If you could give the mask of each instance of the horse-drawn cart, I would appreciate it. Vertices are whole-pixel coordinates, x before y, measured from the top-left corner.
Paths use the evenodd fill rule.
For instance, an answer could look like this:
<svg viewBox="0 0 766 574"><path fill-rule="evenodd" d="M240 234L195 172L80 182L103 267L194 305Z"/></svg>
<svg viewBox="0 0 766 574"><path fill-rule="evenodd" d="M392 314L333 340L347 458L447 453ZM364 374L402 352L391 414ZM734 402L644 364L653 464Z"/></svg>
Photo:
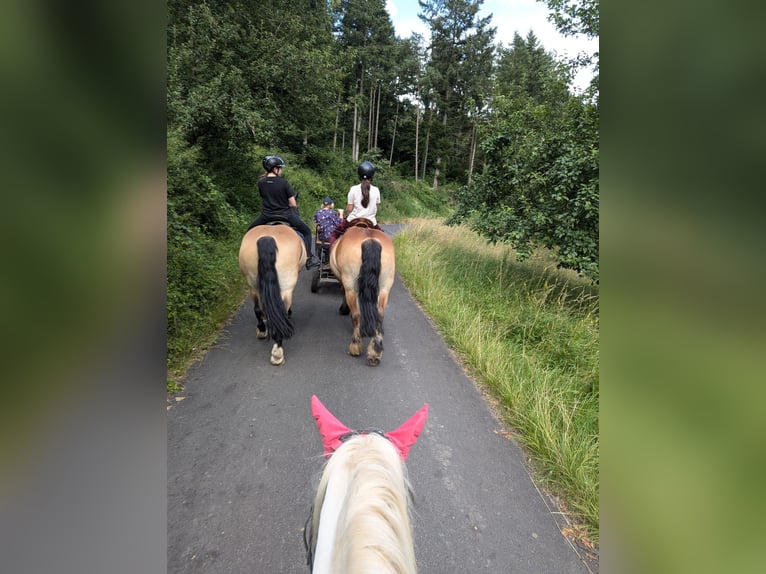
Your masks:
<svg viewBox="0 0 766 574"><path fill-rule="evenodd" d="M333 273L329 264L330 243L320 240L320 230L317 225L316 232L316 236L315 253L320 260L320 264L314 271L311 284L311 292L316 294L322 282L330 281L338 284L338 280Z"/></svg>

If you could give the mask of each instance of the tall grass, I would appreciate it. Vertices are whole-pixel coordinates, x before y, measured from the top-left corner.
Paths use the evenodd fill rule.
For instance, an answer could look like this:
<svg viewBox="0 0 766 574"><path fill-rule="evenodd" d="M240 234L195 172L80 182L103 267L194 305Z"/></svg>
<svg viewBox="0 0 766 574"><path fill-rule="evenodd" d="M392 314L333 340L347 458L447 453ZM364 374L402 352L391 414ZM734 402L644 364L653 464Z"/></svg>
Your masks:
<svg viewBox="0 0 766 574"><path fill-rule="evenodd" d="M503 418L512 426L534 462L537 479L562 501L568 513L594 544L598 544L599 512L599 461L598 290L572 273L555 270L555 262L542 252L523 264L516 262L513 251L508 246L491 246L466 228L445 226L434 220L414 220L396 239L397 269L414 296L434 320L448 343L456 350L473 376L492 391L501 405Z"/></svg>

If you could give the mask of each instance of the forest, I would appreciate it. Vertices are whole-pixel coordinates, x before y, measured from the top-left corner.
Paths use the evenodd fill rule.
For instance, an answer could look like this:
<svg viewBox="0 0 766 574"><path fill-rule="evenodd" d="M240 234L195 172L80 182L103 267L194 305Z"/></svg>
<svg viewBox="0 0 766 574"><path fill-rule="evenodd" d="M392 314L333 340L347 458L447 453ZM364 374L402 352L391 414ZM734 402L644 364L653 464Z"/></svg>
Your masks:
<svg viewBox="0 0 766 574"><path fill-rule="evenodd" d="M276 152L288 161L287 177L299 193L300 214L307 222L323 195L341 196L355 180L356 164L369 159L379 168L377 180L397 210L380 215L399 218L428 214L442 217L449 225L465 225L492 242L510 243L521 260L541 246L554 252L560 264L598 283L599 137L598 52L564 61L545 49L531 30L524 36L517 33L510 45L497 44L491 16L478 17L483 0L419 0L419 17L429 28L431 37L397 37L384 0L283 0L275 3L258 0L169 0L167 16L167 127L168 341L170 353L196 315L206 315L226 293L236 289L236 267L230 260L243 231L261 209L255 186L263 155ZM599 0L544 0L558 32L599 38ZM594 70L591 86L579 93L571 86L575 71L584 65Z"/></svg>

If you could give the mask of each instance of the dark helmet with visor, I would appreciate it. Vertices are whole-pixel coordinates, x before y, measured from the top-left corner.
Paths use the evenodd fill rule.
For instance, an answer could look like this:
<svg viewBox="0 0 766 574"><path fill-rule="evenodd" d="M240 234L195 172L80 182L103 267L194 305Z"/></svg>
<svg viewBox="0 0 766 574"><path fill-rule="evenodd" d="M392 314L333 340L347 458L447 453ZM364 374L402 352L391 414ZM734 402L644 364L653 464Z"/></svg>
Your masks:
<svg viewBox="0 0 766 574"><path fill-rule="evenodd" d="M368 161L364 161L359 165L358 170L358 174L360 179L365 179L372 180L375 173L376 168L372 163Z"/></svg>
<svg viewBox="0 0 766 574"><path fill-rule="evenodd" d="M267 173L272 172L275 168L279 167L283 167L286 165L280 156L274 155L270 155L264 157L262 164Z"/></svg>

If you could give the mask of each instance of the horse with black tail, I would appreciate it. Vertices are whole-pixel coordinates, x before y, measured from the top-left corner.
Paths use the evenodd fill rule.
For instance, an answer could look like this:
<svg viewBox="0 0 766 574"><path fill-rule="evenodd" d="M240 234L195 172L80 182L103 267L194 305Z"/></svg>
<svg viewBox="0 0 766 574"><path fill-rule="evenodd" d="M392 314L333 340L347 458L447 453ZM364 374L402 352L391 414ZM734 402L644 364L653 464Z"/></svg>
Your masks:
<svg viewBox="0 0 766 574"><path fill-rule="evenodd" d="M348 228L340 238L332 245L330 255L330 267L342 286L345 297L338 312L351 315L353 330L352 340L348 347L348 352L353 356L362 355L362 337L371 337L367 349L367 363L374 366L380 363L383 352L383 322L390 291L395 277L395 252L392 239L384 232L373 228L356 225Z"/></svg>
<svg viewBox="0 0 766 574"><path fill-rule="evenodd" d="M283 341L293 335L294 327L290 316L294 289L297 283L299 273L306 261L307 255L304 242L297 232L287 225L275 224L257 226L249 230L243 238L239 253L239 266L249 286L257 322L256 336L260 339L271 338L274 342L270 359L271 364L279 366L285 363Z"/></svg>

